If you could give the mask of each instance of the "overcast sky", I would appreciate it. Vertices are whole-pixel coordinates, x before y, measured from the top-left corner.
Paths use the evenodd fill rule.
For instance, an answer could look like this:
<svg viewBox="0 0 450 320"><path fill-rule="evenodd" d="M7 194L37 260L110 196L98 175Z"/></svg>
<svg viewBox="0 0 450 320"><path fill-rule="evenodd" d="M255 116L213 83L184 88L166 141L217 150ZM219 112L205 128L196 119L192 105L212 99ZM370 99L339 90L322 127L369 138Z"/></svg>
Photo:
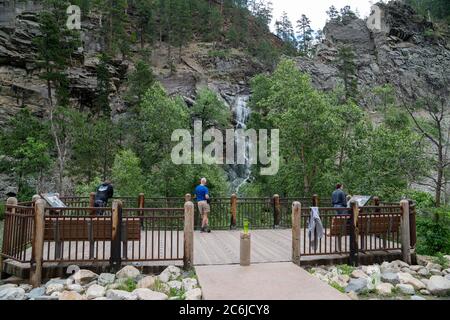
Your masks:
<svg viewBox="0 0 450 320"><path fill-rule="evenodd" d="M363 18L368 16L370 12L371 3L375 3L379 1L363 0L271 0L273 4L273 25L275 20L280 18L283 12L286 11L295 29L297 19L298 21L302 14L304 14L312 21L312 27L315 31L324 27L327 17L326 12L330 6L334 5L338 10L349 4L354 11L358 10L359 14Z"/></svg>

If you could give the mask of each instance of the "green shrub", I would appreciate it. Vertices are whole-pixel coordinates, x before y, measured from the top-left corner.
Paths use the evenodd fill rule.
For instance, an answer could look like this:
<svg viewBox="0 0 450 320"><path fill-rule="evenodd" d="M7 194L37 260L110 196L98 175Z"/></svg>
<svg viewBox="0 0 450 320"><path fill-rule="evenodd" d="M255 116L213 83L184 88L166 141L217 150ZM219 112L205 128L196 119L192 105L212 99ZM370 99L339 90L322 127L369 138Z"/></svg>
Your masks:
<svg viewBox="0 0 450 320"><path fill-rule="evenodd" d="M338 271L343 275L347 275L350 276L355 269L354 267L347 265L340 265L338 266L337 267Z"/></svg>
<svg viewBox="0 0 450 320"><path fill-rule="evenodd" d="M438 252L434 258L433 257L433 262L438 264L442 266L445 269L449 268L449 261L445 258L443 253L439 252L439 254Z"/></svg>
<svg viewBox="0 0 450 320"><path fill-rule="evenodd" d="M424 208L431 208L435 206L435 202L434 197L430 193L412 190L408 190L410 191L407 191L407 198L411 199L412 200L416 203L417 208L421 209Z"/></svg>
<svg viewBox="0 0 450 320"><path fill-rule="evenodd" d="M450 221L449 208L439 208L437 209L424 209L420 211L416 221L417 227L417 253L425 255L435 255L439 253L448 254L450 253Z"/></svg>
<svg viewBox="0 0 450 320"><path fill-rule="evenodd" d="M136 289L137 285L136 281L131 278L129 278L123 283L119 285L118 290L124 290L122 291L132 292Z"/></svg>
<svg viewBox="0 0 450 320"><path fill-rule="evenodd" d="M345 293L345 288L344 288L337 283L336 282L332 282L331 281L330 286L336 289L342 293Z"/></svg>
<svg viewBox="0 0 450 320"><path fill-rule="evenodd" d="M212 58L226 58L230 56L230 54L229 50L212 50L208 51L208 56Z"/></svg>

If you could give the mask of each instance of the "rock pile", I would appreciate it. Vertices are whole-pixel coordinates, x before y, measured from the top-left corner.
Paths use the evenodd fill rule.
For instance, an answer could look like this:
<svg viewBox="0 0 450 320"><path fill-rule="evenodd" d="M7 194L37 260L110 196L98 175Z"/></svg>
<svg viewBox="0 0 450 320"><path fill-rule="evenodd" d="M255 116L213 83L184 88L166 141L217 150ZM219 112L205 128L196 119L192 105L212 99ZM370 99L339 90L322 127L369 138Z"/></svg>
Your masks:
<svg viewBox="0 0 450 320"><path fill-rule="evenodd" d="M363 266L356 268L344 266L319 267L311 268L310 271L314 276L343 292L347 293L353 299L373 297L381 299L390 299L388 298L419 300L432 299L450 297L450 268L431 262L422 262L422 265L409 265L401 260L397 260L390 263L385 261L380 265Z"/></svg>
<svg viewBox="0 0 450 320"><path fill-rule="evenodd" d="M107 273L103 273L99 275L89 270L80 270L66 279L56 278L50 280L40 287L33 289L29 284L8 284L0 285L0 300L200 300L203 296L197 280L192 273L184 272L180 268L173 266L169 266L159 275L144 275L136 268L132 266L126 266L115 274Z"/></svg>

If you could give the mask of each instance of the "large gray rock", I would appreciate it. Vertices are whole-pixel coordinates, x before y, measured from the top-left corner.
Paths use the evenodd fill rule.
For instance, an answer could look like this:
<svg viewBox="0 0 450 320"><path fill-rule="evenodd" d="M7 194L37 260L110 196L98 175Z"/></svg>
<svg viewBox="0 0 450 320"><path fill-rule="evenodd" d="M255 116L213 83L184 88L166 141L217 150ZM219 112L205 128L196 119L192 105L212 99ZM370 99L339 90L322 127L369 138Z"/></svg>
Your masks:
<svg viewBox="0 0 450 320"><path fill-rule="evenodd" d="M391 283L382 283L375 287L377 291L380 295L387 296L391 294L394 287Z"/></svg>
<svg viewBox="0 0 450 320"><path fill-rule="evenodd" d="M119 271L116 274L117 279L129 279L127 278L135 279L140 275L140 271L136 268L133 266L126 266Z"/></svg>
<svg viewBox="0 0 450 320"><path fill-rule="evenodd" d="M137 300L137 296L134 294L126 291L120 290L108 290L106 293L106 297L111 300Z"/></svg>
<svg viewBox="0 0 450 320"><path fill-rule="evenodd" d="M202 292L201 289L197 288L195 289L193 289L187 292L186 292L185 296L185 300L201 300L202 296Z"/></svg>
<svg viewBox="0 0 450 320"><path fill-rule="evenodd" d="M170 266L166 268L158 277L160 281L166 283L172 280L176 280L181 274L181 269L177 267L173 266Z"/></svg>
<svg viewBox="0 0 450 320"><path fill-rule="evenodd" d="M427 285L427 289L431 294L439 296L445 296L450 295L450 280L445 279L444 277L438 276L432 276L429 281Z"/></svg>
<svg viewBox="0 0 450 320"><path fill-rule="evenodd" d="M430 262L430 263L427 264L426 268L431 272L433 270L441 271L442 270L442 266L438 264Z"/></svg>
<svg viewBox="0 0 450 320"><path fill-rule="evenodd" d="M356 279L361 278L368 278L369 276L364 272L361 270L357 269L355 270L351 273L351 277Z"/></svg>
<svg viewBox="0 0 450 320"><path fill-rule="evenodd" d="M107 273L101 273L97 280L99 285L104 286L115 283L114 282L116 277L115 274Z"/></svg>
<svg viewBox="0 0 450 320"><path fill-rule="evenodd" d="M180 281L173 280L175 281L171 281L167 283L171 289L181 290L182 286L182 282Z"/></svg>
<svg viewBox="0 0 450 320"><path fill-rule="evenodd" d="M359 278L357 279L351 279L348 285L345 289L345 292L348 293L352 291L356 293L361 293L367 290L367 282L368 282L366 278Z"/></svg>
<svg viewBox="0 0 450 320"><path fill-rule="evenodd" d="M417 279L412 276L411 274L407 273L398 273L398 276L401 284L409 284L413 286L415 290L419 290L427 288L426 287L426 285L424 283Z"/></svg>
<svg viewBox="0 0 450 320"><path fill-rule="evenodd" d="M64 291L65 286L63 284L57 283L53 283L46 286L46 295L51 295L56 292L60 293L60 292Z"/></svg>
<svg viewBox="0 0 450 320"><path fill-rule="evenodd" d="M86 295L88 299L93 299L105 296L106 292L106 289L102 286L95 284L91 286L90 286L86 292Z"/></svg>
<svg viewBox="0 0 450 320"><path fill-rule="evenodd" d="M26 297L24 289L17 287L8 287L10 288L6 288L0 291L0 300L25 300Z"/></svg>
<svg viewBox="0 0 450 320"><path fill-rule="evenodd" d="M396 287L397 291L398 290L402 293L406 295L414 295L415 293L414 287L412 285L408 284L397 284Z"/></svg>
<svg viewBox="0 0 450 320"><path fill-rule="evenodd" d="M411 297L411 300L421 301L426 300L425 298L415 295Z"/></svg>
<svg viewBox="0 0 450 320"><path fill-rule="evenodd" d="M381 281L387 283L391 283L389 284L395 285L400 283L400 281L399 277L397 273L387 272L381 274Z"/></svg>
<svg viewBox="0 0 450 320"><path fill-rule="evenodd" d="M84 290L84 289L81 285L75 284L70 284L72 285L68 285L67 288L68 291L73 291L78 293L82 293Z"/></svg>
<svg viewBox="0 0 450 320"><path fill-rule="evenodd" d="M146 288L140 288L135 290L134 289L133 294L138 297L136 298L139 300L168 300L168 296L166 294L158 292L156 292Z"/></svg>
<svg viewBox="0 0 450 320"><path fill-rule="evenodd" d="M155 277L151 276L147 276L139 280L137 284L137 288L141 288L152 289L155 283L156 279Z"/></svg>
<svg viewBox="0 0 450 320"><path fill-rule="evenodd" d="M71 277L75 282L76 284L85 285L89 283L98 278L98 275L95 273L89 270L85 270L83 269L78 271L73 275Z"/></svg>
<svg viewBox="0 0 450 320"><path fill-rule="evenodd" d="M27 297L30 299L34 299L38 297L43 296L45 295L46 289L45 287L39 287L32 289L28 294L27 292Z"/></svg>

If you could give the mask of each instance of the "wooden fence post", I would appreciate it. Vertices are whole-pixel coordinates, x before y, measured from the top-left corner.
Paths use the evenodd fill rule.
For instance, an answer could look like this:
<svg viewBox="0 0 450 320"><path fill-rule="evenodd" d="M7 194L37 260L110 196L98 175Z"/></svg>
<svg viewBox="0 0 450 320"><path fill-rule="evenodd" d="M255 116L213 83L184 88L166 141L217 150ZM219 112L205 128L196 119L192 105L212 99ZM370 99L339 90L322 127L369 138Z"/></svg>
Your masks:
<svg viewBox="0 0 450 320"><path fill-rule="evenodd" d="M96 207L95 206L95 198L96 194L95 192L91 192L90 194L89 201L89 206L92 208ZM92 210L91 212L91 216L95 216L96 214L96 210Z"/></svg>
<svg viewBox="0 0 450 320"><path fill-rule="evenodd" d="M300 247L301 225L301 203L299 202L294 202L292 206L292 262L298 265L300 265Z"/></svg>
<svg viewBox="0 0 450 320"><path fill-rule="evenodd" d="M274 217L274 229L278 228L280 224L281 220L281 215L280 200L280 196L277 194L273 196Z"/></svg>
<svg viewBox="0 0 450 320"><path fill-rule="evenodd" d="M112 209L111 226L112 226L111 233L111 250L110 265L112 272L116 272L120 270L121 264L121 244L122 236L121 238L122 218L122 202L119 200L114 200L112 205Z"/></svg>
<svg viewBox="0 0 450 320"><path fill-rule="evenodd" d="M319 196L316 194L314 194L312 198L312 207L319 207Z"/></svg>
<svg viewBox="0 0 450 320"><path fill-rule="evenodd" d="M42 270L43 258L44 240L45 218L45 210L46 202L42 199L38 199L35 204L34 217L34 226L32 242L32 255L30 265L30 284L35 288L40 286L42 281Z"/></svg>
<svg viewBox="0 0 450 320"><path fill-rule="evenodd" d="M145 207L145 195L144 193L140 193L138 197L138 208L140 208L141 209ZM140 224L143 229L144 226L144 219L140 219ZM139 214L139 215L144 216L144 211L140 211Z"/></svg>
<svg viewBox="0 0 450 320"><path fill-rule="evenodd" d="M410 236L411 248L415 248L416 246L417 241L416 218L416 207L415 203L411 200L409 200L410 219L409 223L410 227Z"/></svg>
<svg viewBox="0 0 450 320"><path fill-rule="evenodd" d="M6 204L5 210L6 210L8 206L16 206L18 205L18 201L17 198L13 197L11 197L7 199ZM4 235L6 234L7 226L5 226L5 228L2 235L1 233L0 236L3 240L3 249L0 247L0 249L3 253L3 250L6 246L6 241L9 239L6 239ZM4 271L3 264L3 258L0 254L0 280L3 279L3 269ZM11 213L15 213L15 208L11 208Z"/></svg>
<svg viewBox="0 0 450 320"><path fill-rule="evenodd" d="M230 230L232 230L236 229L237 223L237 195L232 193L230 202L231 201L230 205L231 209L231 217Z"/></svg>
<svg viewBox="0 0 450 320"><path fill-rule="evenodd" d="M193 202L189 201L184 204L184 254L183 259L184 269L186 270L190 269L193 265L194 245L194 206Z"/></svg>
<svg viewBox="0 0 450 320"><path fill-rule="evenodd" d="M411 244L410 237L410 220L409 222L410 214L409 201L407 200L403 200L399 203L402 209L401 230L402 246L402 253L403 261L409 264L411 264L411 257L410 248Z"/></svg>
<svg viewBox="0 0 450 320"><path fill-rule="evenodd" d="M351 208L350 231L350 257L349 259L350 265L357 266L358 266L359 262L359 257L358 238L359 232L358 227L358 223L359 209L358 204L356 201L352 201L351 204Z"/></svg>

